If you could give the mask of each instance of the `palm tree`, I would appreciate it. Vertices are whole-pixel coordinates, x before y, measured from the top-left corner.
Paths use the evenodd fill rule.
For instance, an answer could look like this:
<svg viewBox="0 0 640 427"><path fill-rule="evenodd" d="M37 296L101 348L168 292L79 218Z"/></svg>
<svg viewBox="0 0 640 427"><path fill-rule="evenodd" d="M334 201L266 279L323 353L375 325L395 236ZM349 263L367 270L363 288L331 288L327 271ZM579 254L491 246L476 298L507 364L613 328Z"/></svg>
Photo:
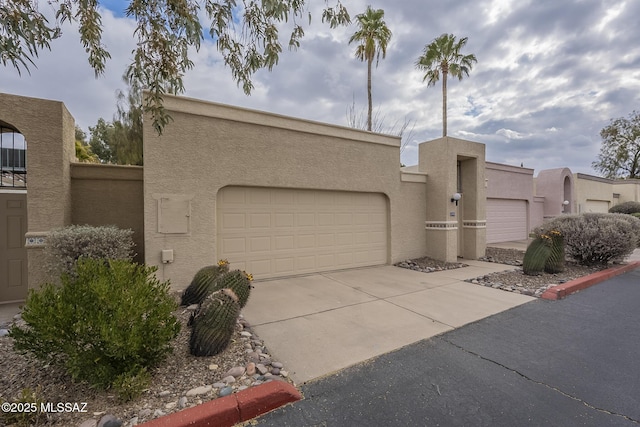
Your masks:
<svg viewBox="0 0 640 427"><path fill-rule="evenodd" d="M368 98L368 111L367 130L372 131L372 96L371 92L372 72L372 63L375 57L377 67L381 53L383 60L386 56L386 49L392 34L384 21L384 10L380 9L375 10L368 6L366 12L356 16L357 24L359 28L350 38L349 44L355 41L359 43L355 52L355 56L362 61L367 61L368 69L368 78L367 82Z"/></svg>
<svg viewBox="0 0 640 427"><path fill-rule="evenodd" d="M423 80L427 80L428 86L433 86L440 78L440 73L442 73L443 117L443 136L447 136L447 78L448 74L461 80L465 75L468 76L472 68L473 64L478 62L474 54L463 55L459 52L467 43L468 38L464 37L456 42L456 37L452 34L443 34L431 43L425 46L423 55L418 58L416 66L419 70L426 71Z"/></svg>

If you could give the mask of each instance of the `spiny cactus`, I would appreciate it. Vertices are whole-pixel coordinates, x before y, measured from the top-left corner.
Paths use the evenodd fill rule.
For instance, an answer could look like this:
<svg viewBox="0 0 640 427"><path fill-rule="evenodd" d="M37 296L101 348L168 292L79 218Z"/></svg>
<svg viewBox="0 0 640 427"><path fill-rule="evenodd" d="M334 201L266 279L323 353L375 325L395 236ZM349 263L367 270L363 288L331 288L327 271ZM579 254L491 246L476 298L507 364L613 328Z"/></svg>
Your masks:
<svg viewBox="0 0 640 427"><path fill-rule="evenodd" d="M545 267L545 265L551 253L551 238L548 236L539 236L530 243L525 253L523 260L523 272L527 275L537 275L541 274Z"/></svg>
<svg viewBox="0 0 640 427"><path fill-rule="evenodd" d="M225 288L229 288L237 295L240 308L244 308L249 298L251 289L252 288L251 283L253 276L243 271L238 270L234 270L218 277L213 287L216 290Z"/></svg>
<svg viewBox="0 0 640 427"><path fill-rule="evenodd" d="M551 251L549 257L546 262L544 268L545 272L553 274L558 273L564 271L565 257L564 244L564 240L562 235L558 230L553 230L548 234L551 239Z"/></svg>
<svg viewBox="0 0 640 427"><path fill-rule="evenodd" d="M229 289L223 289L209 295L202 303L199 309L193 317L193 327L190 339L190 351L193 356L213 356L223 351L228 345L233 334L236 323L240 310L237 297L233 291Z"/></svg>
<svg viewBox="0 0 640 427"><path fill-rule="evenodd" d="M190 285L185 290L182 296L181 305L199 304L210 294L216 290L214 284L216 279L229 271L229 262L225 259L218 261L218 265L208 266L200 269L195 275Z"/></svg>

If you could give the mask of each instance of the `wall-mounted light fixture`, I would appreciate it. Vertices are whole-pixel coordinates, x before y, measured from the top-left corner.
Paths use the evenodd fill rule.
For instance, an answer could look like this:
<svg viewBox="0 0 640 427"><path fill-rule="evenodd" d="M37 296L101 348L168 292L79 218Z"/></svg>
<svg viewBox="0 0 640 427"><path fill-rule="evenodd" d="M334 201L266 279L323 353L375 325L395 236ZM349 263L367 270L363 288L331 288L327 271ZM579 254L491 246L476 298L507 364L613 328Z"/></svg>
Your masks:
<svg viewBox="0 0 640 427"><path fill-rule="evenodd" d="M451 202L455 202L456 206L458 206L458 202L461 198L461 194L459 193L454 193L451 198Z"/></svg>
<svg viewBox="0 0 640 427"><path fill-rule="evenodd" d="M566 208L569 204L570 202L568 200L564 200L566 201L563 201L562 206L563 204L563 212L564 212Z"/></svg>

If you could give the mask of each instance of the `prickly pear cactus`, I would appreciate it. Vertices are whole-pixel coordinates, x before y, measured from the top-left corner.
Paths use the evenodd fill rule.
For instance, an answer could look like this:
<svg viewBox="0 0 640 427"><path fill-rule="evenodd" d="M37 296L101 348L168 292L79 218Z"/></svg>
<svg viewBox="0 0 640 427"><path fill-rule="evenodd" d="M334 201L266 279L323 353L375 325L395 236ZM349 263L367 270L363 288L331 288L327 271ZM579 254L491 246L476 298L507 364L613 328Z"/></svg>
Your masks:
<svg viewBox="0 0 640 427"><path fill-rule="evenodd" d="M252 275L243 271L238 270L234 270L218 277L214 285L215 290L226 288L228 288L234 291L238 298L238 302L241 308L244 308L249 298L252 286L250 282L254 279Z"/></svg>
<svg viewBox="0 0 640 427"><path fill-rule="evenodd" d="M190 353L195 356L213 356L223 351L228 345L232 337L238 316L240 312L240 308L237 297L233 291L229 289L223 289L209 295L202 303L199 309L193 318L193 325L190 341Z"/></svg>
<svg viewBox="0 0 640 427"><path fill-rule="evenodd" d="M542 235L533 240L529 245L525 253L523 260L523 272L527 275L539 275L543 272L546 263L551 253L551 237L544 235Z"/></svg>
<svg viewBox="0 0 640 427"><path fill-rule="evenodd" d="M181 305L199 304L210 294L215 290L214 285L216 279L229 271L229 264L227 260L220 260L217 265L204 267L196 273L190 285L185 290L182 296Z"/></svg>
<svg viewBox="0 0 640 427"><path fill-rule="evenodd" d="M562 234L556 230L551 230L548 234L551 239L551 250L550 255L545 264L544 268L545 272L553 274L558 273L564 271L565 259L564 240Z"/></svg>

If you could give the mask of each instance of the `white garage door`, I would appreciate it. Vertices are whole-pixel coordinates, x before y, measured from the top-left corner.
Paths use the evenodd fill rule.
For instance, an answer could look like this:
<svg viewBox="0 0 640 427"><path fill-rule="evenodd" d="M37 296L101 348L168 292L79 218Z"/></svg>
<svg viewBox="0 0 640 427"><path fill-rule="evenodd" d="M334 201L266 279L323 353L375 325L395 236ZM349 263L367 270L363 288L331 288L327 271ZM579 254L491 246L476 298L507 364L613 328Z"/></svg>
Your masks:
<svg viewBox="0 0 640 427"><path fill-rule="evenodd" d="M593 200L586 200L585 206L583 212L606 213L608 212L609 208L609 201Z"/></svg>
<svg viewBox="0 0 640 427"><path fill-rule="evenodd" d="M251 273L257 278L277 277L364 266L387 264L387 242L388 226L386 197L382 194L308 190L244 187L225 187L219 191L217 198L217 246L219 258L228 259L232 268L239 268Z"/></svg>
<svg viewBox="0 0 640 427"><path fill-rule="evenodd" d="M487 243L493 243L522 240L527 239L527 202L523 200L497 199L487 199Z"/></svg>

